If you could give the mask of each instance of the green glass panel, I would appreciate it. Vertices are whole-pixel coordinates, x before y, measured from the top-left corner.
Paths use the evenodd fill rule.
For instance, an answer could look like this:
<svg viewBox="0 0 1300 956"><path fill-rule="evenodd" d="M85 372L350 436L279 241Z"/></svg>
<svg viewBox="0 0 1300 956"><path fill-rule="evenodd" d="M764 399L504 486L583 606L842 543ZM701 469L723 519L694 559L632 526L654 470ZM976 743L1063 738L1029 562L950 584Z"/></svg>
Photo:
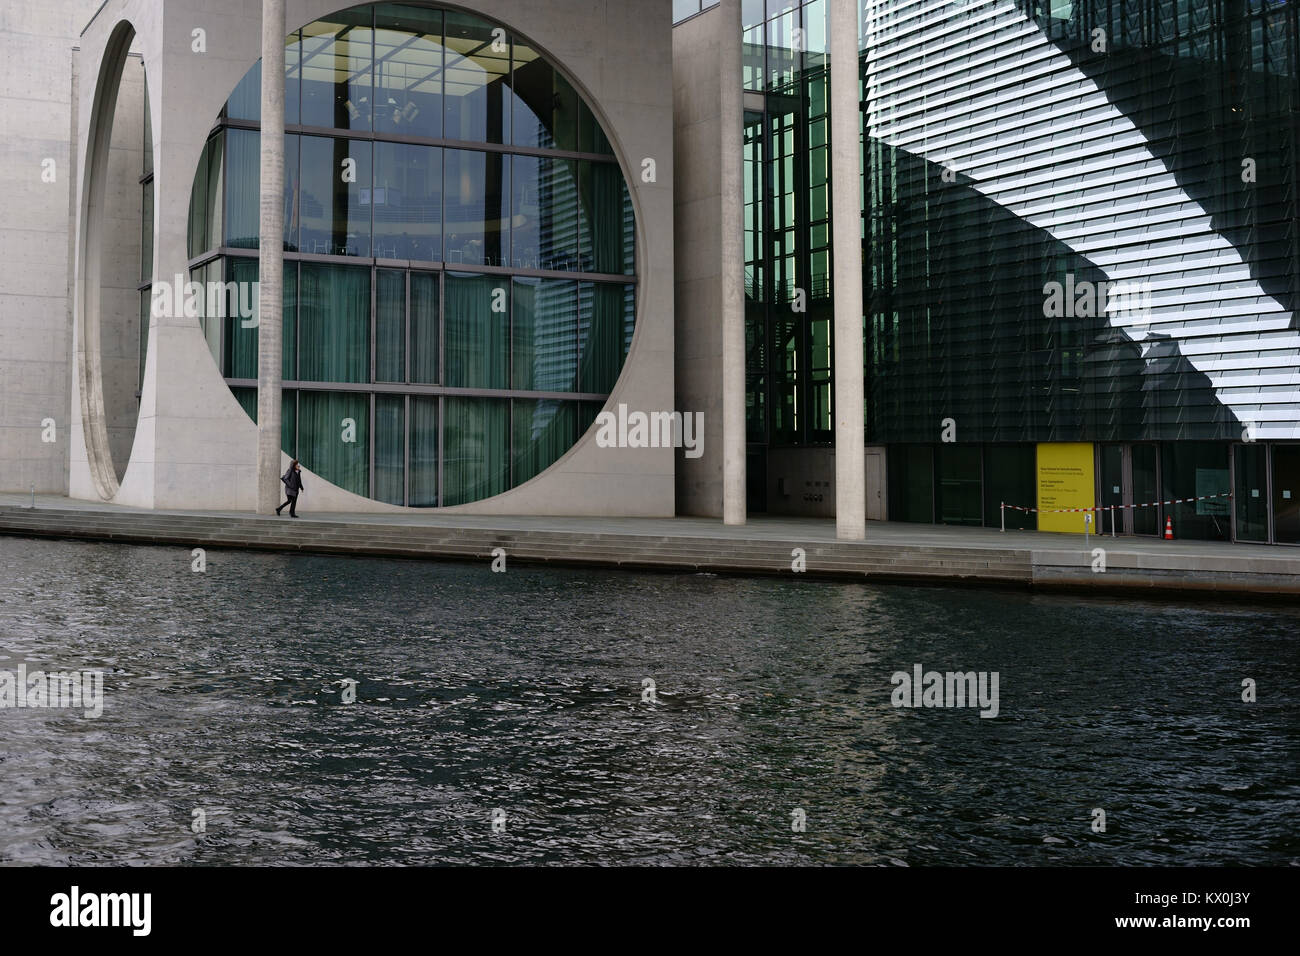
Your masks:
<svg viewBox="0 0 1300 956"><path fill-rule="evenodd" d="M260 296L259 263L255 258L230 257L227 261L222 370L225 377L239 379L257 379L259 375L259 339L257 302ZM285 262L283 267L282 292L282 378L292 382L296 377L297 262Z"/></svg>
<svg viewBox="0 0 1300 956"><path fill-rule="evenodd" d="M194 177L190 196L187 235L187 256L192 259L206 251L207 224L207 187L209 146L205 144L200 156Z"/></svg>
<svg viewBox="0 0 1300 956"><path fill-rule="evenodd" d="M505 278L448 273L445 277L446 386L461 388L486 388L503 389L508 387L509 292L511 283Z"/></svg>
<svg viewBox="0 0 1300 956"><path fill-rule="evenodd" d="M251 295L259 276L259 262L255 259L232 257L227 260L227 281L235 286L234 295L228 297L228 301L239 300L242 292L243 304L253 304L252 314L245 316L242 307L226 308L225 315L224 355L222 365L223 374L228 378L245 379L257 379L259 362L258 355L259 341L258 328L250 323L257 322L256 302Z"/></svg>
<svg viewBox="0 0 1300 956"><path fill-rule="evenodd" d="M635 224L631 200L619 167L615 164L584 161L579 164L581 185L583 248L590 248L591 272L631 275L634 270Z"/></svg>
<svg viewBox="0 0 1300 956"><path fill-rule="evenodd" d="M513 284L513 297L511 387L523 390L562 392L573 392L576 386L578 351L578 283L566 280L516 279Z"/></svg>
<svg viewBox="0 0 1300 956"><path fill-rule="evenodd" d="M211 138L205 151L208 168L206 181L205 218L205 230L203 236L203 250L214 249L220 245L223 237L222 225L223 215L222 205L223 159L225 144L225 132L223 131Z"/></svg>
<svg viewBox="0 0 1300 956"><path fill-rule="evenodd" d="M411 382L421 384L436 384L440 382L439 322L440 311L439 291L439 275L435 273L411 272L410 277L411 293L410 314Z"/></svg>
<svg viewBox="0 0 1300 956"><path fill-rule="evenodd" d="M225 245L236 248L256 249L259 245L260 219L259 205L260 187L260 135L257 131L230 129L227 133L227 166L231 187L227 192L225 218Z"/></svg>
<svg viewBox="0 0 1300 956"><path fill-rule="evenodd" d="M361 267L302 263L301 270L299 353L299 379L303 381L361 383L370 381L370 269Z"/></svg>
<svg viewBox="0 0 1300 956"><path fill-rule="evenodd" d="M502 493L509 487L509 401L501 399L453 398L447 397L445 401L445 426L443 475L445 483L443 504L448 506L486 499Z"/></svg>
<svg viewBox="0 0 1300 956"><path fill-rule="evenodd" d="M374 496L377 500L401 506L405 503L405 397L392 395L375 395L375 434L374 461L375 483Z"/></svg>
<svg viewBox="0 0 1300 956"><path fill-rule="evenodd" d="M433 507L439 505L438 462L439 398L425 396L411 396L410 401L410 435L409 440L410 484L409 505L415 507Z"/></svg>
<svg viewBox="0 0 1300 956"><path fill-rule="evenodd" d="M233 129L226 130L226 170L231 185L226 189L224 245L235 248L255 249L259 247L260 219L260 134L256 131ZM285 248L295 251L298 247L299 207L299 155L300 138L295 134L285 134L285 187L284 220Z"/></svg>
<svg viewBox="0 0 1300 956"><path fill-rule="evenodd" d="M621 371L631 334L631 317L627 287L613 283L579 283L579 391L594 394L607 394L612 391Z"/></svg>
<svg viewBox="0 0 1300 956"><path fill-rule="evenodd" d="M283 390L282 395L281 420L282 424L282 450L291 458L296 457L297 392L293 390ZM258 420L258 393L256 388L242 387L232 387L231 392L245 412L255 424Z"/></svg>
<svg viewBox="0 0 1300 956"><path fill-rule="evenodd" d="M395 383L406 382L406 271L379 269L376 273L376 326L375 345L376 349L375 378L376 382Z"/></svg>
<svg viewBox="0 0 1300 956"><path fill-rule="evenodd" d="M583 230L579 215L577 163L548 157L514 156L513 160L512 205L515 214L511 256L517 267L559 271L591 271L590 230Z"/></svg>
<svg viewBox="0 0 1300 956"><path fill-rule="evenodd" d="M303 465L325 480L353 493L364 496L369 495L369 452L370 396L365 394L301 391L300 396L299 457ZM309 484L305 491L309 502L312 489Z"/></svg>
<svg viewBox="0 0 1300 956"><path fill-rule="evenodd" d="M517 400L512 401L512 485L517 486L538 475L565 454L573 445L576 438L577 411L576 403L551 400Z"/></svg>

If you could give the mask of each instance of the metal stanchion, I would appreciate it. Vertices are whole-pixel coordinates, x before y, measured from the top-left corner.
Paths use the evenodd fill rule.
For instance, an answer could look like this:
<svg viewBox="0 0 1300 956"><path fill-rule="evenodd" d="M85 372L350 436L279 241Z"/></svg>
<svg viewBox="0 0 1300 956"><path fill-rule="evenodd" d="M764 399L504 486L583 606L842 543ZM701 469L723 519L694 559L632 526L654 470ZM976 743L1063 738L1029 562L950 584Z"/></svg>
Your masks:
<svg viewBox="0 0 1300 956"><path fill-rule="evenodd" d="M1112 504L1111 509L1112 538L1116 537L1116 524L1115 505Z"/></svg>
<svg viewBox="0 0 1300 956"><path fill-rule="evenodd" d="M1001 530L1004 534L1005 530L1005 502L1001 502Z"/></svg>

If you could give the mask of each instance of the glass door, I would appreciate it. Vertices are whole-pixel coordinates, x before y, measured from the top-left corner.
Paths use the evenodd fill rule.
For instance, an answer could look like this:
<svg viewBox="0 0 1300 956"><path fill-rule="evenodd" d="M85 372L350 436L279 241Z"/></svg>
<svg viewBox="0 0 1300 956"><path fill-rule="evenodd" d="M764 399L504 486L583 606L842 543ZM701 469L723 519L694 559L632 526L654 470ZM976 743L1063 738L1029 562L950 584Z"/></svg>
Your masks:
<svg viewBox="0 0 1300 956"><path fill-rule="evenodd" d="M1159 502L1159 492L1158 457L1155 444L1137 444L1129 446L1131 497L1126 503L1137 505ZM1156 535L1161 534L1162 508L1157 504L1150 504L1146 507L1135 507L1128 510L1131 517L1131 530L1133 534Z"/></svg>
<svg viewBox="0 0 1300 956"><path fill-rule="evenodd" d="M1101 534L1128 533L1125 511L1121 506L1126 503L1125 488L1124 445L1102 445L1100 449L1099 463L1098 504L1103 510L1097 514L1096 531Z"/></svg>
<svg viewBox="0 0 1300 956"><path fill-rule="evenodd" d="M1272 450L1272 494L1274 518L1274 540L1279 543L1300 544L1300 445L1273 445Z"/></svg>
<svg viewBox="0 0 1300 956"><path fill-rule="evenodd" d="M1234 467L1234 492L1235 540L1242 541L1268 542L1268 505L1269 501L1267 459L1267 446L1255 443L1235 444L1233 451Z"/></svg>

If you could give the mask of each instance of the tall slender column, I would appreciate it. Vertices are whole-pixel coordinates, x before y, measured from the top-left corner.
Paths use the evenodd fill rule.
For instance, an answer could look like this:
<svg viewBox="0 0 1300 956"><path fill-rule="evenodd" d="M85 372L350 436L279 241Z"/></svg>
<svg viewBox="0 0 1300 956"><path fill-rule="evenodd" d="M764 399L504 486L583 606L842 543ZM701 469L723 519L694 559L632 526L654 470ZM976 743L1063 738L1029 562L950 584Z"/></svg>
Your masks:
<svg viewBox="0 0 1300 956"><path fill-rule="evenodd" d="M721 75L720 118L721 265L723 501L723 524L744 525L747 517L745 390L746 383L744 283L743 166L743 138L744 134L741 0L721 0L720 10L722 37L719 53Z"/></svg>
<svg viewBox="0 0 1300 956"><path fill-rule="evenodd" d="M271 514L280 501L282 349L284 190L285 22L285 0L263 0L261 94L259 267L258 382L257 513Z"/></svg>
<svg viewBox="0 0 1300 956"><path fill-rule="evenodd" d="M831 152L832 238L834 322L833 326L836 489L836 532L839 539L860 540L865 538L866 495L863 360L863 326L860 157L861 121L859 93L858 0L829 0Z"/></svg>

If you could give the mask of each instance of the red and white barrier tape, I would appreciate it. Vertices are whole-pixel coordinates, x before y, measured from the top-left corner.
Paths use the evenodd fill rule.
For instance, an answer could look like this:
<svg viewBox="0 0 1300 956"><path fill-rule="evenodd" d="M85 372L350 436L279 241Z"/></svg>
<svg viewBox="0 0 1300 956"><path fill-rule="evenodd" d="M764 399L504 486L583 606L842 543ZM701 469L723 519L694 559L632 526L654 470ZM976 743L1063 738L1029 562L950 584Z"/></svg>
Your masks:
<svg viewBox="0 0 1300 956"><path fill-rule="evenodd" d="M1231 493L1201 496L1190 498L1181 498L1158 502L1135 504L1118 504L1110 506L1083 508L1057 509L1043 509L1024 507L1004 503L1003 508L1024 512L1037 513L1065 513L1104 512L1127 508L1152 507L1159 505L1181 504L1217 498L1232 497Z"/></svg>

